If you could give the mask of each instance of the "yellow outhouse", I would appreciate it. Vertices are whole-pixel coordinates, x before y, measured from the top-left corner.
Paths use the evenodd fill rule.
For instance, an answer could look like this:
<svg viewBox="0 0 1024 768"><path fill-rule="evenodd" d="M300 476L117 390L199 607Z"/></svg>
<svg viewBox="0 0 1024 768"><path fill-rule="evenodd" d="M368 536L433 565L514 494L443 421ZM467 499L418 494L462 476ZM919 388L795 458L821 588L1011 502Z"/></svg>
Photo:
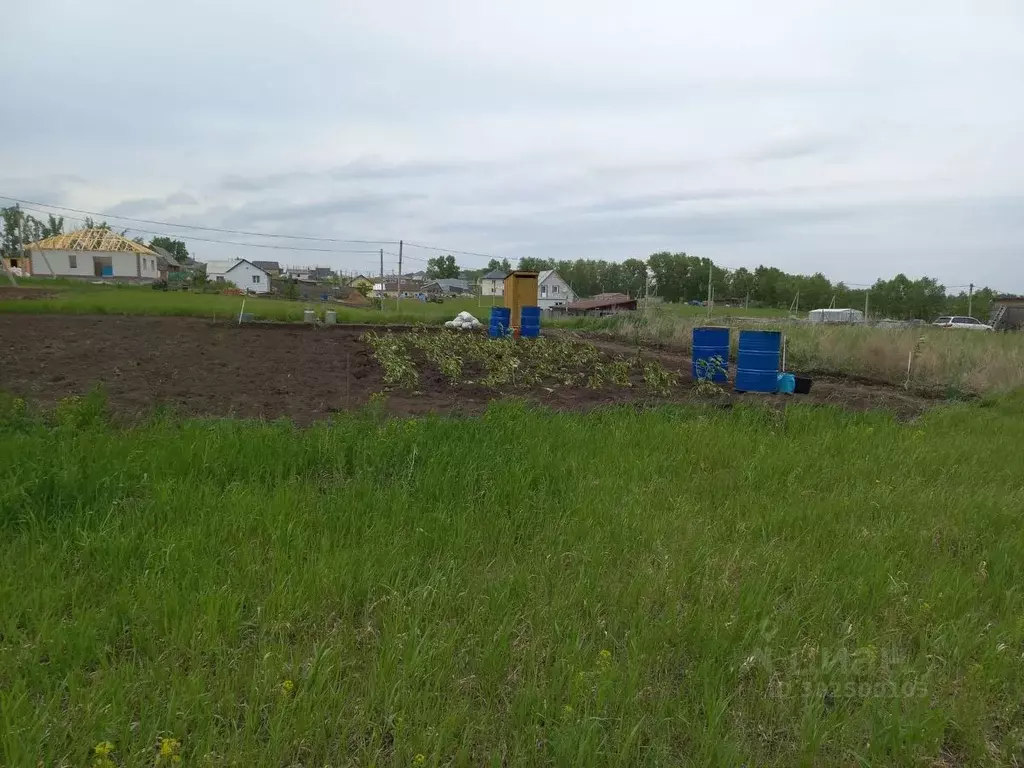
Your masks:
<svg viewBox="0 0 1024 768"><path fill-rule="evenodd" d="M512 328L521 328L521 308L525 306L537 306L538 288L538 272L526 271L513 271L504 279L504 296L505 306L510 309L510 323Z"/></svg>

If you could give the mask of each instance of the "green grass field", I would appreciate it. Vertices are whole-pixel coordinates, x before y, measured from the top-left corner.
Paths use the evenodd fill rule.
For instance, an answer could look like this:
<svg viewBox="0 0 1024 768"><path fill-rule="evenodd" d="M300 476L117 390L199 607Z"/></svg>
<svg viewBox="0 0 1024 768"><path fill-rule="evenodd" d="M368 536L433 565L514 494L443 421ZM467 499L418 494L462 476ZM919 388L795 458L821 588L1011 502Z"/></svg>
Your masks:
<svg viewBox="0 0 1024 768"><path fill-rule="evenodd" d="M371 411L299 431L285 423L154 421L125 431L106 424L98 396L64 404L53 415L38 415L8 397L0 415L0 765L170 765L155 748L160 738L178 740L183 765L293 766L766 765L1008 765L1024 760L1024 556L1019 448L1024 440L1024 396L939 408L910 425L877 413L855 415L822 408L612 410L558 414L500 403L479 419L388 420ZM113 749L103 764L91 751L104 741Z"/></svg>
<svg viewBox="0 0 1024 768"><path fill-rule="evenodd" d="M157 291L147 286L99 286L78 282L33 280L27 286L56 293L52 298L28 300L22 299L0 300L0 312L43 314L97 314L195 316L216 319L237 317L242 307L243 296L169 291ZM327 308L337 312L339 322L364 323L390 323L441 322L451 319L460 311L467 310L485 320L490 307L480 307L476 299L447 300L441 304L423 302L416 299L387 300L383 311L370 308L352 308L333 303L245 297L245 311L252 313L257 320L300 322L305 309L314 309L321 318Z"/></svg>

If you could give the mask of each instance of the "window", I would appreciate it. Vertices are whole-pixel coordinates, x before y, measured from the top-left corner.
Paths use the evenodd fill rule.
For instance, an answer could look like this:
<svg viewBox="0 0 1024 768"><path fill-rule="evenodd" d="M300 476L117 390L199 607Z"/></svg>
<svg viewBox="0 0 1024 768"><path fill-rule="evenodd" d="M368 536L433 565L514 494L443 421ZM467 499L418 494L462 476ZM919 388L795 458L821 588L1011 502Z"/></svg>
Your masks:
<svg viewBox="0 0 1024 768"><path fill-rule="evenodd" d="M950 317L939 317L935 322L935 324L946 324L950 322Z"/></svg>
<svg viewBox="0 0 1024 768"><path fill-rule="evenodd" d="M556 284L552 286L552 293L555 294L559 293L559 286Z"/></svg>
<svg viewBox="0 0 1024 768"><path fill-rule="evenodd" d="M77 254L69 254L68 256L69 268L72 269L77 269Z"/></svg>
<svg viewBox="0 0 1024 768"><path fill-rule="evenodd" d="M224 282L224 277L220 275L219 275L217 276L216 277L216 281L219 282Z"/></svg>
<svg viewBox="0 0 1024 768"><path fill-rule="evenodd" d="M545 285L541 285L541 297L546 297L547 295L547 286Z"/></svg>
<svg viewBox="0 0 1024 768"><path fill-rule="evenodd" d="M252 278L252 282L255 284L259 284L261 281L260 275L253 275Z"/></svg>

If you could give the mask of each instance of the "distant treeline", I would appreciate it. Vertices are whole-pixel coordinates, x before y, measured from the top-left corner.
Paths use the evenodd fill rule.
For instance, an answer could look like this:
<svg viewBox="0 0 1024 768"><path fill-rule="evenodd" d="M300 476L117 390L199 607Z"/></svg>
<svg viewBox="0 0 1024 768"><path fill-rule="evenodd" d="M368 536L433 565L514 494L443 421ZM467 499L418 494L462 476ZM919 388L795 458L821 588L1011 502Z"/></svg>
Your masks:
<svg viewBox="0 0 1024 768"><path fill-rule="evenodd" d="M710 272L716 302L732 301L749 302L751 306L786 308L794 305L798 294L800 311L829 306L834 301L836 307L864 308L867 293L870 314L876 316L931 319L945 313L968 314L968 293L965 289L951 295L936 279L925 277L913 280L901 273L889 280L879 279L870 287L850 287L841 282L833 283L821 273L810 275L790 274L773 267L760 266L753 270L742 268L731 270L714 265L711 260L680 253L659 252L645 260L633 258L618 262L588 259L556 260L524 258L519 261L519 269L530 270L556 269L581 297L606 292L623 292L639 298L645 291L666 301L681 302L707 299ZM986 287L974 290L972 312L986 318L991 298L996 292ZM507 268L509 264L492 260L484 271Z"/></svg>

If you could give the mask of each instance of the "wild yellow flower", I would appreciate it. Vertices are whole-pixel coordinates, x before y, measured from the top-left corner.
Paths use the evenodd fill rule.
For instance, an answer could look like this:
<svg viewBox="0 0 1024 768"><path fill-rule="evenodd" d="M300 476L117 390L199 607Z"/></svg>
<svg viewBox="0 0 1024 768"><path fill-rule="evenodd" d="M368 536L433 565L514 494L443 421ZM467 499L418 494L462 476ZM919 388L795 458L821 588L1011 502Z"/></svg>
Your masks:
<svg viewBox="0 0 1024 768"><path fill-rule="evenodd" d="M285 679L281 684L281 692L285 695L289 695L293 692L294 688L294 682L290 679Z"/></svg>
<svg viewBox="0 0 1024 768"><path fill-rule="evenodd" d="M110 756L115 750L115 745L109 741L104 741L97 744L93 750L95 756L92 764L93 768L117 768Z"/></svg>
<svg viewBox="0 0 1024 768"><path fill-rule="evenodd" d="M158 746L158 754L157 765L176 765L181 762L180 747L180 741L174 738L166 737L161 737Z"/></svg>
<svg viewBox="0 0 1024 768"><path fill-rule="evenodd" d="M574 712L574 708L570 705L566 704L563 708L563 714L567 716L571 716Z"/></svg>
<svg viewBox="0 0 1024 768"><path fill-rule="evenodd" d="M598 668L602 669L606 669L611 665L612 659L612 654L610 650L606 649L602 649L599 653L597 663Z"/></svg>
<svg viewBox="0 0 1024 768"><path fill-rule="evenodd" d="M420 753L414 756L413 761L413 766L424 766L426 759L424 754Z"/></svg>
<svg viewBox="0 0 1024 768"><path fill-rule="evenodd" d="M114 744L108 741L104 741L97 744L94 748L94 754L98 757L108 757L115 750Z"/></svg>

